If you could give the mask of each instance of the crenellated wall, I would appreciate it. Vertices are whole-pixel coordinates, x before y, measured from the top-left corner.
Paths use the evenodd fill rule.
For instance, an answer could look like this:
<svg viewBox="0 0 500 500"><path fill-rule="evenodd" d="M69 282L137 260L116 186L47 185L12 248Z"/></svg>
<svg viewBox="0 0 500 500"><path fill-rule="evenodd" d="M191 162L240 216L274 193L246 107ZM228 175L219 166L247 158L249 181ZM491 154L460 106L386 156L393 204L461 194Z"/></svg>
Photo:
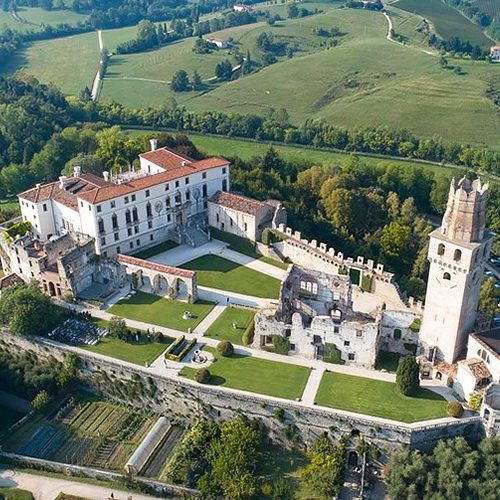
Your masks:
<svg viewBox="0 0 500 500"><path fill-rule="evenodd" d="M82 359L81 376L95 389L113 399L138 408L147 409L154 413L167 415L172 422L191 422L201 417L208 417L216 419L227 419L243 416L260 419L266 424L273 440L286 443L285 430L293 429L300 440L306 443L327 431L335 438L358 431L367 441L383 450L388 451L404 446L423 449L432 447L438 439L467 434L480 436L482 432L481 418L445 419L409 424L322 407L310 407L297 402L221 387L199 384L190 380L174 376L156 374L150 369L124 362L118 362L106 357L45 339L16 337L1 329L0 334L0 347L16 355L20 349L32 351L45 358L52 357L62 360L66 352L74 352ZM277 408L284 409L285 421L280 421L274 416Z"/></svg>
<svg viewBox="0 0 500 500"><path fill-rule="evenodd" d="M422 315L424 307L422 302L411 297L407 297L401 291L394 279L394 274L386 271L383 264L376 263L371 259L365 260L363 256L359 256L355 259L351 257L345 257L342 252L336 252L334 248L330 247L325 243L319 243L314 239L310 241L302 237L300 232L281 224L276 230L282 235L283 241L272 244L284 257L288 257L293 262L299 265L313 269L319 269L326 272L338 274L351 269L359 271L361 276L372 278L372 293L383 295L389 308L399 310L409 310Z"/></svg>

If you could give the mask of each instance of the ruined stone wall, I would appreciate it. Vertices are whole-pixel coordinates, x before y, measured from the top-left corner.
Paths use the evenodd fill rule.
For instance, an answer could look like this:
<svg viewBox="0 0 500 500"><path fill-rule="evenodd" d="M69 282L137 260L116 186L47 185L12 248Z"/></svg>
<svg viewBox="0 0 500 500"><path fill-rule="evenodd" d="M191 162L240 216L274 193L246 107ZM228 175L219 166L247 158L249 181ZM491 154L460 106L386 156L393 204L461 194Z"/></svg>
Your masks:
<svg viewBox="0 0 500 500"><path fill-rule="evenodd" d="M326 431L336 439L345 434L360 433L370 443L387 452L405 445L414 448L430 448L438 439L466 433L469 437L482 432L481 418L477 417L462 419L443 419L438 422L407 424L321 407L305 407L299 402L283 400L222 387L203 385L183 378L154 375L150 369L123 362L113 361L109 358L44 339L30 339L11 335L6 330L0 330L0 347L16 355L20 350L30 350L45 358L52 357L62 360L66 352L76 352L82 361L81 376L96 389L108 397L140 409L167 416L173 422L188 423L202 417L224 420L244 416L262 420L269 430L271 438L277 442L287 442L292 435L298 442L308 443ZM285 420L281 421L274 415L277 408L284 409Z"/></svg>

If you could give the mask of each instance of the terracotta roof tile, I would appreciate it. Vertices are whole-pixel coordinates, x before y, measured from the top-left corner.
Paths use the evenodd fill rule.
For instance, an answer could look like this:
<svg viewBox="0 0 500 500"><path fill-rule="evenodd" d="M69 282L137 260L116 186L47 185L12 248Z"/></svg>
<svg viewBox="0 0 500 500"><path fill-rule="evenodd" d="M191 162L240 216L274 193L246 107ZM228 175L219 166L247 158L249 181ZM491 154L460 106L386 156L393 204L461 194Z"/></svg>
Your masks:
<svg viewBox="0 0 500 500"><path fill-rule="evenodd" d="M155 150L140 154L139 156L164 169L179 168L177 167L183 166L183 163L187 162L191 164L196 162L192 158L177 152L167 147L163 147Z"/></svg>
<svg viewBox="0 0 500 500"><path fill-rule="evenodd" d="M160 272L168 273L173 275L191 279L196 275L196 271L187 270L179 268L156 263L150 261L127 255L122 254L118 254L117 257L118 262L125 264L128 264Z"/></svg>
<svg viewBox="0 0 500 500"><path fill-rule="evenodd" d="M96 204L146 188L160 184L201 171L228 165L228 160L220 157L213 157L198 161L176 152L168 148L161 148L156 150L141 154L140 156L147 159L165 169L164 172L147 176L121 184L116 184L107 181L93 174L84 174L79 177L71 177L66 180L66 186L64 190L60 188L59 181L30 189L18 195L19 197L32 202L37 203L50 199L57 201L73 209L78 211L78 198L92 204Z"/></svg>
<svg viewBox="0 0 500 500"><path fill-rule="evenodd" d="M218 191L209 200L209 202L215 203L227 208L233 209L240 212L255 216L262 207L271 206L266 203L237 194L228 192Z"/></svg>
<svg viewBox="0 0 500 500"><path fill-rule="evenodd" d="M0 279L0 291L5 289L15 284L22 283L24 283L23 279L18 275L14 273L8 275L1 278Z"/></svg>
<svg viewBox="0 0 500 500"><path fill-rule="evenodd" d="M473 358L469 358L461 362L468 366L469 370L476 379L481 379L490 378L491 374L483 361L479 359Z"/></svg>

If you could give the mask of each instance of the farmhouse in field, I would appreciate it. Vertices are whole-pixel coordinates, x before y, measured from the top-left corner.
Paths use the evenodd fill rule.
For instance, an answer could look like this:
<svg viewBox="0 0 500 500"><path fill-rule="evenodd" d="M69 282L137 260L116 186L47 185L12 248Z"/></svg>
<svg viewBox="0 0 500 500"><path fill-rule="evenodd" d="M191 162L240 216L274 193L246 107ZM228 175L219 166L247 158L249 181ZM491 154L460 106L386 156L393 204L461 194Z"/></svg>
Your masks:
<svg viewBox="0 0 500 500"><path fill-rule="evenodd" d="M492 46L490 50L490 57L492 62L500 62L500 46Z"/></svg>
<svg viewBox="0 0 500 500"><path fill-rule="evenodd" d="M209 225L226 232L255 241L259 241L264 228L278 225L282 223L286 223L286 212L280 202L270 200L263 202L252 199L242 195L228 192L219 191L208 200L208 217Z"/></svg>
<svg viewBox="0 0 500 500"><path fill-rule="evenodd" d="M253 10L250 6L243 4L238 3L233 6L234 11L239 12L252 12Z"/></svg>
<svg viewBox="0 0 500 500"><path fill-rule="evenodd" d="M229 43L225 40L214 38L208 38L208 42L214 45L219 49L225 49L229 47Z"/></svg>

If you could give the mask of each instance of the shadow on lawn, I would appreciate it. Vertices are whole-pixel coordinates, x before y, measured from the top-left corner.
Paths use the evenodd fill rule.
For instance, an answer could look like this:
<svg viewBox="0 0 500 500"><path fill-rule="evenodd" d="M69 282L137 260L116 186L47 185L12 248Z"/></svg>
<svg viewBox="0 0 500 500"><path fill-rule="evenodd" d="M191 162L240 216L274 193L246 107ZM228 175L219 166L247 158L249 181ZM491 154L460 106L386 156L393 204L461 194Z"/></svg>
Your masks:
<svg viewBox="0 0 500 500"><path fill-rule="evenodd" d="M226 273L241 267L241 265L232 261L227 260L217 256L212 255L208 256L204 256L193 260L179 267L186 269L200 271L206 271L219 272Z"/></svg>

